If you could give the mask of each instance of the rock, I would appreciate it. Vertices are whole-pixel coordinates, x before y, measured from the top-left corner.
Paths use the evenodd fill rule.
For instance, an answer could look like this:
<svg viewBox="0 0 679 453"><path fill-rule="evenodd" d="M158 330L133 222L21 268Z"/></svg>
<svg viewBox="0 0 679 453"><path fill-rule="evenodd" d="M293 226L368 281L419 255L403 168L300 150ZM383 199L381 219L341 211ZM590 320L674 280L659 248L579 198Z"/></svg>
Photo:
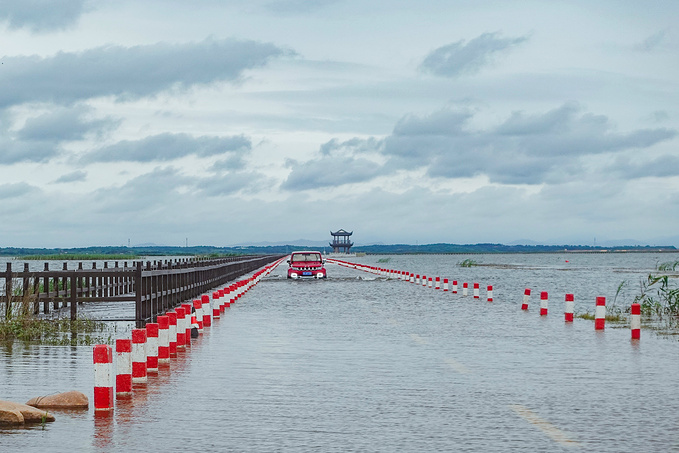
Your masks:
<svg viewBox="0 0 679 453"><path fill-rule="evenodd" d="M55 421L55 417L51 414L45 411L23 404L6 401L0 401L0 410L3 414L3 419L14 420L14 424L35 423L50 422ZM11 412L18 412L22 417L22 421L17 421L18 418L11 414Z"/></svg>
<svg viewBox="0 0 679 453"><path fill-rule="evenodd" d="M87 396L81 392L77 391L70 391L57 394L37 397L31 399L25 404L38 408L70 409L87 409L89 404Z"/></svg>
<svg viewBox="0 0 679 453"><path fill-rule="evenodd" d="M24 425L24 420L23 416L20 411L12 409L8 409L3 407L2 402L0 402L0 426L5 425Z"/></svg>

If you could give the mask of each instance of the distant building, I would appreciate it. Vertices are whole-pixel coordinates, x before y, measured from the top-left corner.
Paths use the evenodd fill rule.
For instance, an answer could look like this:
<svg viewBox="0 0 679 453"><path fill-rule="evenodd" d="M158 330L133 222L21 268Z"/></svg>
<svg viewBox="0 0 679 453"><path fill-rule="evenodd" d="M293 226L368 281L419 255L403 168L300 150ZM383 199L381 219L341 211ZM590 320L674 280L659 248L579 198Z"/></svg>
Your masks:
<svg viewBox="0 0 679 453"><path fill-rule="evenodd" d="M350 236L354 233L352 232L348 232L342 229L335 232L330 232L333 237L333 241L328 244L333 248L333 253L349 253L350 248L354 245L350 240Z"/></svg>

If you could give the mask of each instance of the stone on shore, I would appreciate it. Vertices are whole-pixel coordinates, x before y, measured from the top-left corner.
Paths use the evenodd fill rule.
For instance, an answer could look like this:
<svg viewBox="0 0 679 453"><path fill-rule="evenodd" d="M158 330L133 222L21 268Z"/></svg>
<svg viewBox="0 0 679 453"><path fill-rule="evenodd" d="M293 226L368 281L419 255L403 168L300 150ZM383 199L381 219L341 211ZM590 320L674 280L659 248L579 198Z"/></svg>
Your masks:
<svg viewBox="0 0 679 453"><path fill-rule="evenodd" d="M31 399L25 404L38 408L69 409L87 409L89 404L87 396L81 392L77 391L70 391L57 394L37 397Z"/></svg>
<svg viewBox="0 0 679 453"><path fill-rule="evenodd" d="M14 402L0 400L0 423L14 425L21 425L25 423L34 423L51 422L55 421L55 417L46 411L38 409L34 407Z"/></svg>

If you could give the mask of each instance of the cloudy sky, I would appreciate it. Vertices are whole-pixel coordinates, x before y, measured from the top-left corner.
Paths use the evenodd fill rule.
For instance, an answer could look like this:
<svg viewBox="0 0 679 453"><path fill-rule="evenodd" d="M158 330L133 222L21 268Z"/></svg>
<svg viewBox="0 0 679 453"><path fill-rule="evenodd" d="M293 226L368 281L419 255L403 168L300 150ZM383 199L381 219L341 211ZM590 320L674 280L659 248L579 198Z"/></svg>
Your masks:
<svg viewBox="0 0 679 453"><path fill-rule="evenodd" d="M679 245L679 33L676 27L679 1L592 1L318 0L59 0L3 0L0 5L0 247L70 247L151 243L171 245L226 245L300 239L327 240L331 229L353 230L356 243L459 243L532 241L550 244L587 244L620 241Z"/></svg>

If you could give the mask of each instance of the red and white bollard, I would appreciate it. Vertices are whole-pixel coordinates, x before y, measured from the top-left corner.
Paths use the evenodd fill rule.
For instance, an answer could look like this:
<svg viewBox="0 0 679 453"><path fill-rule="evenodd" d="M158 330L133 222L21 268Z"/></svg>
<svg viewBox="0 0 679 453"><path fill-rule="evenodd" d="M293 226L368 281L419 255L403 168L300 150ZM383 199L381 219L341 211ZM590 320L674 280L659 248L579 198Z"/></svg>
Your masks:
<svg viewBox="0 0 679 453"><path fill-rule="evenodd" d="M529 301L530 301L531 290L527 288L526 288L524 292L523 300L521 309L524 310L528 310Z"/></svg>
<svg viewBox="0 0 679 453"><path fill-rule="evenodd" d="M195 316L198 327L198 331L201 335L203 331L203 325L204 327L203 321L202 304L201 300L193 300L193 304L195 311L196 312L192 314Z"/></svg>
<svg viewBox="0 0 679 453"><path fill-rule="evenodd" d="M606 312L605 301L605 297L596 297L595 320L595 330L603 330L605 327L605 318Z"/></svg>
<svg viewBox="0 0 679 453"><path fill-rule="evenodd" d="M431 288L433 287L433 282L432 277L429 277L428 280L428 287Z"/></svg>
<svg viewBox="0 0 679 453"><path fill-rule="evenodd" d="M418 274L416 274L415 280L415 284L418 284L419 286L420 282L420 275Z"/></svg>
<svg viewBox="0 0 679 453"><path fill-rule="evenodd" d="M169 327L169 317L166 315L160 315L156 317L159 328L158 341L158 363L169 363L170 359Z"/></svg>
<svg viewBox="0 0 679 453"><path fill-rule="evenodd" d="M541 297L540 306L540 316L546 316L548 313L548 292L544 291L541 294L540 299Z"/></svg>
<svg viewBox="0 0 679 453"><path fill-rule="evenodd" d="M565 297L565 307L564 312L565 318L565 322L573 322L574 316L574 295L572 294L566 294Z"/></svg>
<svg viewBox="0 0 679 453"><path fill-rule="evenodd" d="M227 301L228 303L228 299L225 299L225 301L219 304L219 309L220 313L223 313L225 311L226 303ZM219 294L219 297L220 299L225 297L226 291L225 289L220 289L218 290Z"/></svg>
<svg viewBox="0 0 679 453"><path fill-rule="evenodd" d="M201 306L203 313L203 327L207 327L211 326L212 308L211 310L210 297L207 295L201 295Z"/></svg>
<svg viewBox="0 0 679 453"><path fill-rule="evenodd" d="M488 285L487 288L487 300L488 302L492 302L493 300L493 287L492 285Z"/></svg>
<svg viewBox="0 0 679 453"><path fill-rule="evenodd" d="M425 286L426 288L427 283L427 279L426 275L423 275L422 278L422 286Z"/></svg>
<svg viewBox="0 0 679 453"><path fill-rule="evenodd" d="M640 339L641 319L641 306L637 303L633 303L631 306L631 318L630 322L631 332L631 339Z"/></svg>
<svg viewBox="0 0 679 453"><path fill-rule="evenodd" d="M220 317L219 296L220 298L219 292L213 292L212 295L212 306L213 318L220 318Z"/></svg>
<svg viewBox="0 0 679 453"><path fill-rule="evenodd" d="M181 304L184 309L185 317L184 323L185 331L185 337L184 335L185 342L185 346L191 346L191 325L192 309L192 305L187 303L188 304Z"/></svg>
<svg viewBox="0 0 679 453"><path fill-rule="evenodd" d="M170 357L176 357L177 353L177 314L175 311L166 312L169 319L169 347Z"/></svg>
<svg viewBox="0 0 679 453"><path fill-rule="evenodd" d="M466 297L467 295L468 297L468 284L469 283L465 282L463 284L463 291L462 295Z"/></svg>
<svg viewBox="0 0 679 453"><path fill-rule="evenodd" d="M415 275L414 273L410 273L409 280L410 283L415 283Z"/></svg>
<svg viewBox="0 0 679 453"><path fill-rule="evenodd" d="M435 289L441 289L440 282L441 284L440 277L436 277L435 280Z"/></svg>
<svg viewBox="0 0 679 453"><path fill-rule="evenodd" d="M448 278L444 278L443 283L443 291L445 292L449 291L449 280Z"/></svg>
<svg viewBox="0 0 679 453"><path fill-rule="evenodd" d="M473 286L473 298L478 299L480 298L480 284L478 283L474 283Z"/></svg>
<svg viewBox="0 0 679 453"><path fill-rule="evenodd" d="M93 349L94 375L94 411L110 411L114 409L113 388L113 367L112 348L108 345L95 345Z"/></svg>
<svg viewBox="0 0 679 453"><path fill-rule="evenodd" d="M159 327L157 323L147 323L146 326L147 342L146 346L147 358L147 373L158 373L158 345Z"/></svg>
<svg viewBox="0 0 679 453"><path fill-rule="evenodd" d="M131 339L116 339L116 396L119 397L129 396L132 391L132 360L131 356L132 350L132 343Z"/></svg>
<svg viewBox="0 0 679 453"><path fill-rule="evenodd" d="M452 291L453 294L457 294L458 292L458 283L455 279L453 282Z"/></svg>
<svg viewBox="0 0 679 453"><path fill-rule="evenodd" d="M177 345L177 349L186 349L186 342L185 313L185 309L182 307L176 307L175 312L177 317L176 336Z"/></svg>
<svg viewBox="0 0 679 453"><path fill-rule="evenodd" d="M147 337L145 329L132 329L132 349L131 353L132 361L132 383L147 383L147 360L146 347Z"/></svg>

